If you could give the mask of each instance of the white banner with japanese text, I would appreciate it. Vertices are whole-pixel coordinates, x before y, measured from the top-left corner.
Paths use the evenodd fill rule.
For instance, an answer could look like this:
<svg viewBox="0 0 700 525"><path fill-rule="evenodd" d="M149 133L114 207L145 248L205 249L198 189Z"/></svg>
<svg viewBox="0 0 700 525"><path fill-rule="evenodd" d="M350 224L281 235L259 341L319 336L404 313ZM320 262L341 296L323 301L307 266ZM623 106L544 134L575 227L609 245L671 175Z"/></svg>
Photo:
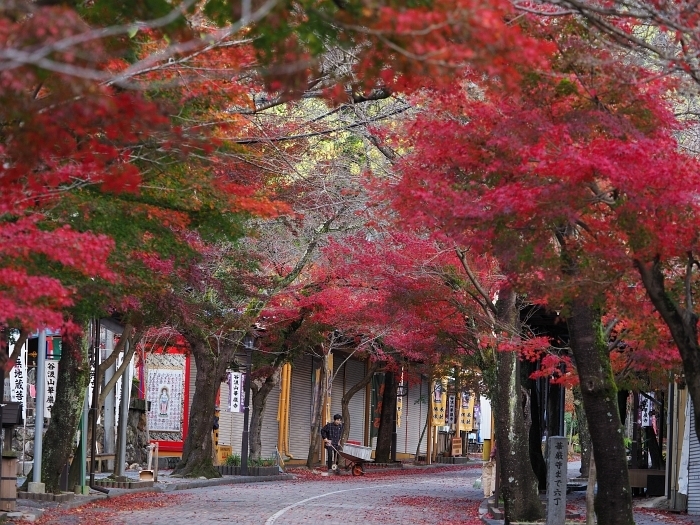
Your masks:
<svg viewBox="0 0 700 525"><path fill-rule="evenodd" d="M56 391L57 385L59 360L46 359L45 364L46 370L44 378L44 394L45 398L44 409L44 417L51 418L51 410L56 398Z"/></svg>
<svg viewBox="0 0 700 525"><path fill-rule="evenodd" d="M25 344L22 348L19 356L10 372L10 400L13 402L18 402L22 404L22 421L26 420L26 399L27 373L27 345ZM14 345L9 345L8 354L11 355L14 350Z"/></svg>
<svg viewBox="0 0 700 525"><path fill-rule="evenodd" d="M244 412L244 404L243 387L246 375L240 372L229 371L228 376L228 385L229 389L228 408L228 412Z"/></svg>

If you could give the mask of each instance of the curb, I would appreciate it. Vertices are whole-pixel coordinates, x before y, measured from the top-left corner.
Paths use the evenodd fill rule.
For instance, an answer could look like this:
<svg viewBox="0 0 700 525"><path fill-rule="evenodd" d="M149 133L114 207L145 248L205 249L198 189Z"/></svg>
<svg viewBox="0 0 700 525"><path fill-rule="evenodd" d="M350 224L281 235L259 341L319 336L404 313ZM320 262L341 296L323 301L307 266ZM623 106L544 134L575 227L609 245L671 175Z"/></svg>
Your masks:
<svg viewBox="0 0 700 525"><path fill-rule="evenodd" d="M173 483L159 487L153 487L158 492L170 492L174 491L208 487L233 484L266 482L269 481L283 481L296 479L294 475L288 474L279 474L271 476L253 476L245 477L241 476L216 478L204 480L195 480L179 483ZM122 489L126 493L132 493L133 491Z"/></svg>
<svg viewBox="0 0 700 525"><path fill-rule="evenodd" d="M142 487L134 489L114 488L108 489L108 494L92 494L84 496L77 496L69 501L60 503L52 501L22 499L16 511L8 512L0 512L0 520L5 518L11 522L15 520L36 521L47 511L55 509L72 509L101 500L137 493L168 493L176 491L225 485L294 480L296 476L289 474L278 474L273 476L251 476L247 477L237 476L225 476L218 478L201 480L197 479L183 482L163 484L163 486Z"/></svg>
<svg viewBox="0 0 700 525"><path fill-rule="evenodd" d="M457 463L436 463L416 465L408 463L404 464L400 467L394 467L395 469L412 470L427 470L435 468L441 468L462 467L471 466L482 465L483 462L471 459L467 462ZM367 462L365 465L368 466Z"/></svg>

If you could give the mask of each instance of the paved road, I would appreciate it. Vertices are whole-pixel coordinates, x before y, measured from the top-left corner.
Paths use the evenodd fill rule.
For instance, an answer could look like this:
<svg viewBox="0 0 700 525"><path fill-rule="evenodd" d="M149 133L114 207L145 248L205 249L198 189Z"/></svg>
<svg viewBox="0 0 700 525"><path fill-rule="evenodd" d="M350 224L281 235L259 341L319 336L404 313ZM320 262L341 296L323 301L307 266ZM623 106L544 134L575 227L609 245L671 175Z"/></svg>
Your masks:
<svg viewBox="0 0 700 525"><path fill-rule="evenodd" d="M173 492L132 494L125 497L101 501L96 505L66 511L54 510L46 513L40 522L47 525L110 524L151 525L196 525L210 523L232 523L244 525L346 525L401 524L482 525L477 514L484 493L472 486L481 473L480 468L451 467L447 469L372 473L360 478L349 476L322 477L309 474L292 481L226 485ZM636 515L638 525L695 524L688 517L640 510ZM568 503L570 508L582 507L584 501L580 493L570 495Z"/></svg>
<svg viewBox="0 0 700 525"><path fill-rule="evenodd" d="M83 524L194 525L209 523L233 523L243 525L298 525L302 524L347 525L389 524L398 523L411 524L430 523L476 525L481 523L478 519L478 510L483 494L481 490L473 488L474 481L480 476L480 468L452 468L435 471L390 471L369 474L365 477L308 475L293 481L228 485L157 494L149 493L128 495L131 506L142 507L137 510L128 510L129 505L107 506L111 501L100 501L99 506L65 511L50 511L41 520L42 524L69 525Z"/></svg>

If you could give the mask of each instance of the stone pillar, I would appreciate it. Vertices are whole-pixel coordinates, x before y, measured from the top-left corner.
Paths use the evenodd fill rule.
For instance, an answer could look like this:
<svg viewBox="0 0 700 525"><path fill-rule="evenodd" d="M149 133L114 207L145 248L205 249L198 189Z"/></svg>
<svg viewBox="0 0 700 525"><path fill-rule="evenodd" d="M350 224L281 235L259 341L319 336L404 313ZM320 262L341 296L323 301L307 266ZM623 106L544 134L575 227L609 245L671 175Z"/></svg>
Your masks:
<svg viewBox="0 0 700 525"><path fill-rule="evenodd" d="M563 437L553 436L548 439L547 472L548 470L547 483L547 525L565 525L566 509L567 467L568 458L567 455L567 439Z"/></svg>

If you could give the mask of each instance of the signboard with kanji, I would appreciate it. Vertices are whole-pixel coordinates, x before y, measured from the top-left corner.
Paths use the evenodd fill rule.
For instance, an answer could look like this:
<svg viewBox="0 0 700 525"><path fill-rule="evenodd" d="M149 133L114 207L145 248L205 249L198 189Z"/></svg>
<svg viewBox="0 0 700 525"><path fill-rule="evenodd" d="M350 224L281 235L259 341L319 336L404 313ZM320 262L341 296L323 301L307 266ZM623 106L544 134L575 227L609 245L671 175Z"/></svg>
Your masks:
<svg viewBox="0 0 700 525"><path fill-rule="evenodd" d="M437 379L432 381L432 407L433 411L432 418L432 426L444 426L445 424L447 408L447 381L442 379Z"/></svg>
<svg viewBox="0 0 700 525"><path fill-rule="evenodd" d="M653 404L654 392L647 394L639 394L640 421L642 427L646 427L653 426L654 420L653 416L654 412L654 408Z"/></svg>
<svg viewBox="0 0 700 525"><path fill-rule="evenodd" d="M16 361L15 365L10 372L10 401L21 403L22 418L26 421L26 402L27 370L27 345L25 344L22 348L19 356ZM11 355L14 350L14 345L9 345L8 353Z"/></svg>
<svg viewBox="0 0 700 525"><path fill-rule="evenodd" d="M244 412L244 406L243 387L245 379L245 373L230 371L228 375L228 385L229 389L228 408L229 412Z"/></svg>
<svg viewBox="0 0 700 525"><path fill-rule="evenodd" d="M548 443L548 450L547 503L547 525L564 525L566 513L567 464L568 459L567 455L568 451L567 442L567 438L554 436L549 438Z"/></svg>
<svg viewBox="0 0 700 525"><path fill-rule="evenodd" d="M397 396L396 403L396 425L397 427L401 427L401 423L403 411L403 397L399 396Z"/></svg>
<svg viewBox="0 0 700 525"><path fill-rule="evenodd" d="M470 432L474 429L474 405L475 395L470 392L463 391L460 395L461 399L459 411L459 431Z"/></svg>
<svg viewBox="0 0 700 525"><path fill-rule="evenodd" d="M46 370L44 378L44 417L51 418L51 410L56 398L56 392L58 377L58 370L59 362L56 360L46 360L45 364Z"/></svg>
<svg viewBox="0 0 700 525"><path fill-rule="evenodd" d="M457 419L456 416L457 415L456 408L456 396L453 394L449 394L448 399L446 412L445 419L445 424L450 426L455 423Z"/></svg>

